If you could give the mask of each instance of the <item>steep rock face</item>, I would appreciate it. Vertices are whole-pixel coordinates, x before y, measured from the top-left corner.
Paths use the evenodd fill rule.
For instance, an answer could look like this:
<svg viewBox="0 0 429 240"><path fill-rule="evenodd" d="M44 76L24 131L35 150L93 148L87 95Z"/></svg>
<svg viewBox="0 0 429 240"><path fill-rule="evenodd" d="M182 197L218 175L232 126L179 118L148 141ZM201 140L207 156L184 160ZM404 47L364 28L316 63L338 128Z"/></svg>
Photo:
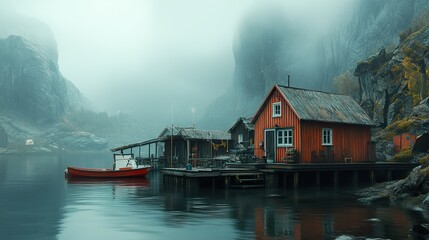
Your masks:
<svg viewBox="0 0 429 240"><path fill-rule="evenodd" d="M383 48L377 55L371 57L366 61L360 62L355 70L355 74L359 80L361 95L361 104L370 115L379 127L385 127L395 121L402 119L411 113L415 104L414 98L415 94L410 77L410 74L416 73L421 75L417 78L421 78L422 83L427 82L428 76L425 71L429 66L429 32L429 28L425 27L402 42L396 50L391 53L387 54ZM427 86L424 85L416 87L420 89L424 88L422 97L427 97ZM407 69L407 61L418 69Z"/></svg>
<svg viewBox="0 0 429 240"><path fill-rule="evenodd" d="M285 13L279 9L269 12L254 14L245 19L237 34L234 44L235 70L233 80L233 87L222 97L211 105L202 121L207 127L222 128L228 128L238 116L252 116L256 111L264 97L274 84L287 84L287 75L291 75L291 86L331 91L331 84L334 77L347 70L354 69L358 61L366 58L381 48L386 47L397 46L399 39L399 33L407 29L420 13L429 9L428 0L400 0L396 1L382 0L357 0L346 4L348 8L343 10L343 14L329 33L317 39L309 37L314 29L300 29L300 22L293 22L285 18ZM388 118L375 119L378 125L383 126L399 117L394 114L401 107L407 108L404 116L412 110L410 106L410 99L405 96L400 98L394 105L382 101L372 102L371 99L384 99L399 91L401 85L391 82L391 86L385 88L379 78L368 77L361 80L370 82L363 98L365 107L372 115L377 117L386 115L378 113L391 112ZM361 64L359 72L371 71L380 67L391 59L391 54L384 51L370 59L365 67ZM308 35L303 35L304 31L308 31ZM387 80L389 75L382 76ZM221 115L217 109L222 109ZM312 27L317 28L317 23Z"/></svg>
<svg viewBox="0 0 429 240"><path fill-rule="evenodd" d="M45 52L32 43L19 36L12 36L5 39L0 39L0 88L1 96L0 103L2 107L17 110L25 116L34 120L51 122L56 120L63 114L66 107L66 100L63 96L67 93L66 83L59 72L55 63L49 58Z"/></svg>
<svg viewBox="0 0 429 240"><path fill-rule="evenodd" d="M274 84L286 84L287 80L287 76L284 63L288 56L284 55L287 45L294 44L292 31L286 22L283 11L279 9L272 12L255 13L246 18L240 27L234 41L233 50L235 61L235 69L233 79L233 86L223 96L208 107L205 115L200 125L209 128L227 128L240 116L252 116L263 99L266 93L271 89ZM223 112L219 115L219 109Z"/></svg>
<svg viewBox="0 0 429 240"><path fill-rule="evenodd" d="M406 132L410 132L418 135L429 131L428 97L429 93L429 26L426 26L411 34L402 41L394 51L388 53L383 49L379 53L360 63L355 70L355 75L358 76L361 95L361 104L377 125L378 129L373 136L373 140L377 141L377 160L386 160L391 158L395 155L392 136Z"/></svg>
<svg viewBox="0 0 429 240"><path fill-rule="evenodd" d="M0 9L0 38L6 38L11 35L16 35L21 36L26 39L30 41L36 45L42 50L43 50L48 57L53 63L57 65L58 58L57 45L55 38L49 26L44 23L33 18L21 15L6 7Z"/></svg>
<svg viewBox="0 0 429 240"><path fill-rule="evenodd" d="M283 47L287 33L287 26L282 12L275 12L271 15L261 14L254 18L250 18L243 24L239 30L238 36L235 40L233 49L235 61L234 84L234 92L236 93L237 107L239 109L244 108L248 105L247 100L254 98L261 99L268 90L282 78L282 55Z"/></svg>
<svg viewBox="0 0 429 240"><path fill-rule="evenodd" d="M58 134L44 132L52 126L63 121L66 112L89 107L88 101L71 82L64 78L60 72L55 58L56 52L46 53L47 47L43 47L20 36L12 35L0 40L0 123L3 127L11 145L20 145L30 138L34 140L37 145L42 146L57 142L59 138L69 139L62 147L66 149L82 149L77 142L86 143L81 145L98 149L106 146L105 139L99 139L94 136L86 136L73 134L73 131L68 134L64 134L64 129L57 128ZM75 141L70 140L75 137Z"/></svg>
<svg viewBox="0 0 429 240"><path fill-rule="evenodd" d="M36 44L19 36L12 35L4 39L0 39L0 106L4 109L9 109L21 114L25 117L41 123L49 123L57 120L63 115L65 111L77 108L84 107L87 101L74 86L74 85L62 76L58 68L57 63L52 60L45 51Z"/></svg>
<svg viewBox="0 0 429 240"><path fill-rule="evenodd" d="M324 81L328 84L334 76L349 69L355 69L356 63L368 57L381 48L386 48L398 45L400 33L408 28L412 22L419 18L421 13L429 9L429 5L427 0L400 0L396 1L382 0L373 1L371 0L359 0L350 5L349 9L345 9L344 13L337 25L329 36L325 41L324 51L326 56L327 75Z"/></svg>
<svg viewBox="0 0 429 240"><path fill-rule="evenodd" d="M392 122L395 114L400 114L396 118L401 118L409 114L412 109L412 100L409 94L407 94L406 85L400 76L394 76L395 73L391 71L394 66L400 66L403 58L392 53L387 54L383 48L378 54L371 57L366 61L360 62L355 70L355 74L359 80L359 85L361 94L360 99L362 106L374 121L378 127L385 127ZM403 107L403 111L399 112L398 109Z"/></svg>

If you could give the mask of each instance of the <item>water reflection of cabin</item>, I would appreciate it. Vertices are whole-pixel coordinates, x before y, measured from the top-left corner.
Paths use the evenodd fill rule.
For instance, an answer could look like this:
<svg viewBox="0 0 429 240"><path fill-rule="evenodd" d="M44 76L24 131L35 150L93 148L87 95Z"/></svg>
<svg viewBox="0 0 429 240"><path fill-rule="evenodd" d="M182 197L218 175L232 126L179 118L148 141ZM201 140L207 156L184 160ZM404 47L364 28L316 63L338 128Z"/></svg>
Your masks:
<svg viewBox="0 0 429 240"><path fill-rule="evenodd" d="M255 127L255 155L260 158L264 156L277 162L298 162L302 163L319 162L365 162L374 160L375 151L374 145L371 141L371 131L372 121L356 101L348 96L275 85L269 93L252 120Z"/></svg>
<svg viewBox="0 0 429 240"><path fill-rule="evenodd" d="M214 158L221 155L227 154L231 140L231 136L228 132L221 130L202 130L191 127L187 128L181 127L168 127L163 130L159 136L165 142L165 148L164 155L168 162L172 160L174 166L183 166L191 160L206 160ZM170 133L173 128L173 134ZM171 148L171 142L173 143Z"/></svg>
<svg viewBox="0 0 429 240"><path fill-rule="evenodd" d="M240 117L233 126L229 129L229 133L231 133L232 143L233 146L230 147L237 148L241 145L245 148L247 148L251 146L253 147L254 134L254 126L251 122L251 118L248 118Z"/></svg>

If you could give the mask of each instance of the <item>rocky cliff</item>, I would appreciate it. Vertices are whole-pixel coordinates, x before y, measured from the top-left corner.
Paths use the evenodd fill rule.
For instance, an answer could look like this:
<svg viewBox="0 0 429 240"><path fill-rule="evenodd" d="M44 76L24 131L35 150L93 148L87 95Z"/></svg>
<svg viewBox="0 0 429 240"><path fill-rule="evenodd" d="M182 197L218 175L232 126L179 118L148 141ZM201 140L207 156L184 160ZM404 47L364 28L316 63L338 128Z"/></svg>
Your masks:
<svg viewBox="0 0 429 240"><path fill-rule="evenodd" d="M46 48L20 36L12 35L0 40L0 113L1 138L6 139L8 147L24 145L26 139L32 139L40 149L50 150L55 149L81 150L94 149L104 149L108 146L106 139L96 137L92 134L64 124L66 113L89 107L88 101L71 82L64 78L60 72L55 58L57 54L53 52L47 53Z"/></svg>
<svg viewBox="0 0 429 240"><path fill-rule="evenodd" d="M396 1L382 0L358 0L349 2L336 22L325 35L312 34L318 29L317 21L305 29L297 20L288 18L281 8L267 9L263 11L252 12L243 22L237 31L234 43L235 72L233 78L233 86L228 92L209 107L201 125L216 128L228 128L238 116L253 116L264 97L274 84L287 84L287 75L291 75L291 86L332 91L332 81L335 76L345 71L355 68L358 62L384 47L392 48L398 44L400 33L408 28L423 12L429 8L429 2L425 0L400 0ZM222 112L217 111L222 108Z"/></svg>
<svg viewBox="0 0 429 240"><path fill-rule="evenodd" d="M10 150L22 149L26 139L32 139L35 144L27 149L47 151L58 150L96 150L107 149L107 139L98 137L93 134L73 125L67 118L71 112L90 107L90 103L70 81L63 77L59 69L57 46L54 36L47 25L35 19L0 10L0 120L0 149L6 147Z"/></svg>
<svg viewBox="0 0 429 240"><path fill-rule="evenodd" d="M9 110L41 124L54 122L61 118L66 111L85 106L85 99L75 87L66 79L61 74L58 68L57 63L53 61L45 51L36 44L19 36L12 35L4 39L0 39L0 93L0 106L2 110Z"/></svg>
<svg viewBox="0 0 429 240"><path fill-rule="evenodd" d="M424 12L429 8L429 2L426 0L400 0L396 1L382 0L360 0L355 2L345 9L338 22L324 42L324 52L326 59L327 73L324 81L328 84L334 76L349 69L354 69L359 61L368 57L381 48L391 48L398 44L401 32L408 28Z"/></svg>
<svg viewBox="0 0 429 240"><path fill-rule="evenodd" d="M429 89L429 25L426 25L414 31L410 31L393 51L387 52L383 49L377 54L364 61L360 62L355 70L355 74L358 78L360 91L360 98L361 104L366 111L374 121L378 128L374 135L374 139L377 143L377 156L378 160L385 160L391 158L394 154L392 140L393 135L409 132L419 135L429 131Z"/></svg>

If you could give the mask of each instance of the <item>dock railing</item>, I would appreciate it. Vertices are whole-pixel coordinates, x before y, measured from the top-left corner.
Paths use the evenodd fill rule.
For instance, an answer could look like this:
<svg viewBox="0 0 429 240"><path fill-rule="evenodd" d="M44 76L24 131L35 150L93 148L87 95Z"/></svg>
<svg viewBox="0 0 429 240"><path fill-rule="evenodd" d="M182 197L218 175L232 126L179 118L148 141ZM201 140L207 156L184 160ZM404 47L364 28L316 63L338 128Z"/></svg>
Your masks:
<svg viewBox="0 0 429 240"><path fill-rule="evenodd" d="M230 160L229 159L219 158L191 158L193 159L189 159L189 161L195 169L196 168L222 168L226 167L226 163Z"/></svg>

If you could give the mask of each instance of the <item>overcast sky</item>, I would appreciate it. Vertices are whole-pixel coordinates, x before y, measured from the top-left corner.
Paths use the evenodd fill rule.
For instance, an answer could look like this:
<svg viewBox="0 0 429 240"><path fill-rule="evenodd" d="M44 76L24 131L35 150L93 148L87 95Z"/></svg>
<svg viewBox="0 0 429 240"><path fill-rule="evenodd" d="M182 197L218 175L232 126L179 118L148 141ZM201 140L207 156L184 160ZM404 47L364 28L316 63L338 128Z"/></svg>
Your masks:
<svg viewBox="0 0 429 240"><path fill-rule="evenodd" d="M117 111L136 111L148 114L153 111L164 112L166 116L171 116L171 104L176 112L188 115L192 118L191 107L195 106L197 118L203 114L205 107L226 91L232 84L232 77L234 69L234 62L232 47L234 35L243 17L269 1L243 0L215 0L211 1L191 0L155 0L151 1L137 0L0 0L6 5L21 14L31 16L44 22L50 27L57 41L59 56L59 66L62 74L76 85L100 110ZM291 20L301 21L305 19L310 24L318 21L324 27L332 20L332 11L339 8L340 0L310 1L295 0L297 1L279 1L289 15Z"/></svg>

